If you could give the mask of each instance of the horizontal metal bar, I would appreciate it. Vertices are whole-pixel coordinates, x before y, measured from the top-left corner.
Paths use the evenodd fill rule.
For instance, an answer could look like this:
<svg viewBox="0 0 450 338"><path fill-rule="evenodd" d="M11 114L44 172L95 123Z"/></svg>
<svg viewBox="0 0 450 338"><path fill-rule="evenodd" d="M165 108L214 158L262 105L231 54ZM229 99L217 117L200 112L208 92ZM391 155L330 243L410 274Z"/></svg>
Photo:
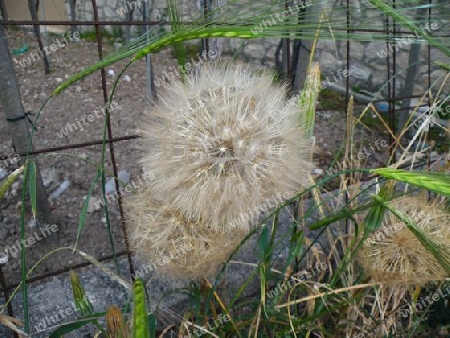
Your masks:
<svg viewBox="0 0 450 338"><path fill-rule="evenodd" d="M29 155L34 155L38 154L54 152L63 150L81 148L90 146L94 145L98 145L103 143L103 140L98 140L90 142L75 144L64 146L52 147L33 151L29 153ZM114 138L111 140L104 141L108 144L112 142L124 141L129 140L135 139L141 137L138 135L130 135L132 136L127 136ZM8 159L7 158L11 155L4 156L6 155L0 155L0 160ZM20 153L17 155L22 156L26 156L27 154L25 153Z"/></svg>
<svg viewBox="0 0 450 338"><path fill-rule="evenodd" d="M62 273L68 272L71 270L77 269L88 266L92 265L92 262L85 262L83 263L77 264L72 266L66 267L62 269L52 272L46 273L42 275L27 279L26 281L27 283L31 283L51 277L56 276ZM17 287L20 283L14 283L12 284L2 288L0 288L0 293L4 292L5 291L12 290ZM115 257L113 255L109 255L101 258L96 259L100 262L111 260ZM125 251L121 251L123 252L116 253L116 257L119 257L124 256L129 254Z"/></svg>

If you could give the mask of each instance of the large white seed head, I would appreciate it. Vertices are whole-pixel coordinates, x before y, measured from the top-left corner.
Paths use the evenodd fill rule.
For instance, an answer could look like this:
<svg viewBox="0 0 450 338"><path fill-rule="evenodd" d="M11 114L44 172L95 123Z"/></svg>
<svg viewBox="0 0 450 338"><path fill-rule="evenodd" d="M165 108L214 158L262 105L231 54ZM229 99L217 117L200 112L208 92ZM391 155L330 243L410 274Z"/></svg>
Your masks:
<svg viewBox="0 0 450 338"><path fill-rule="evenodd" d="M240 220L248 219L249 211L257 211L259 207L279 194L296 192L308 185L308 176L311 169L310 159L311 147L299 123L301 116L297 106L286 101L286 85L273 85L273 77L268 73L259 73L240 63L226 63L202 68L200 74L184 82L178 81L172 82L160 95L160 101L145 114L141 129L145 154L142 159L145 169L154 178L150 183L150 188L164 200L170 203L188 220L201 220L218 230L231 223L246 228L250 222Z"/></svg>

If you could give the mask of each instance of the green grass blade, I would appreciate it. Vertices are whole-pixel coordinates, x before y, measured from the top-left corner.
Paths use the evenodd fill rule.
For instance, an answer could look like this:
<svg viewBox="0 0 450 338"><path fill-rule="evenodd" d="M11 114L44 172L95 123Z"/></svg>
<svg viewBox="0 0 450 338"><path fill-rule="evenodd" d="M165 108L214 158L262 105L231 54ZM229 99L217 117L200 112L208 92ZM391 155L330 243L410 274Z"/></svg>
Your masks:
<svg viewBox="0 0 450 338"><path fill-rule="evenodd" d="M403 14L397 9L392 8L386 0L370 0L370 3L375 6L387 15L394 19L394 21L406 27L424 39L432 46L433 46L441 51L446 55L450 57L450 49L442 42L432 36L427 34L423 34L422 29L412 20Z"/></svg>
<svg viewBox="0 0 450 338"><path fill-rule="evenodd" d="M442 69L447 70L445 71L450 71L450 65L445 63L443 63L439 61L435 61L434 63Z"/></svg>
<svg viewBox="0 0 450 338"><path fill-rule="evenodd" d="M155 338L156 336L156 329L157 319L155 315L155 314L152 313L148 315L149 327L149 333L151 338Z"/></svg>
<svg viewBox="0 0 450 338"><path fill-rule="evenodd" d="M37 206L36 193L36 165L33 161L29 161L31 162L28 162L28 171L27 169L28 177L28 184L30 196L30 200L32 209L33 217L36 218L36 213L37 209L36 204Z"/></svg>
<svg viewBox="0 0 450 338"><path fill-rule="evenodd" d="M268 245L269 243L269 230L267 226L263 226L262 229L261 234L258 239L257 244L258 242L258 248L259 254L264 261L266 258Z"/></svg>
<svg viewBox="0 0 450 338"><path fill-rule="evenodd" d="M302 124L307 132L307 137L310 138L314 135L314 130L315 114L319 93L321 88L320 71L319 65L316 63L310 67L304 87L301 92L298 104L299 105L300 115L304 120Z"/></svg>
<svg viewBox="0 0 450 338"><path fill-rule="evenodd" d="M94 308L89 298L86 294L80 282L78 277L72 269L69 274L70 274L70 278L73 294L74 302L77 309L80 313L83 318L93 315ZM92 322L101 332L106 333L105 329L102 327L98 321L94 319Z"/></svg>
<svg viewBox="0 0 450 338"><path fill-rule="evenodd" d="M353 215L357 213L365 210L373 206L373 202L368 204L360 206L352 209L346 208L344 208L336 212L331 215L322 219L307 227L311 230L316 230L327 226L340 220L349 218Z"/></svg>
<svg viewBox="0 0 450 338"><path fill-rule="evenodd" d="M72 288L74 301L75 305L77 309L83 317L92 314L93 310L93 307L81 284L77 275L72 269L69 274L70 274L70 280Z"/></svg>
<svg viewBox="0 0 450 338"><path fill-rule="evenodd" d="M96 314L91 314L89 318L83 319L78 320L74 322L66 324L64 324L60 326L47 337L51 338L59 338L64 337L64 335L68 334L78 329L91 323L95 320L100 319L105 316L106 313L94 313Z"/></svg>
<svg viewBox="0 0 450 338"><path fill-rule="evenodd" d="M371 172L377 174L386 178L392 179L414 185L437 193L446 196L450 196L450 175L445 173L437 172L424 172L410 171L397 169L383 168L373 169L372 168Z"/></svg>
<svg viewBox="0 0 450 338"><path fill-rule="evenodd" d="M149 324L147 316L147 312L145 290L145 286L141 279L136 279L134 285L133 291L134 295L134 302L133 325L133 338L150 338Z"/></svg>
<svg viewBox="0 0 450 338"><path fill-rule="evenodd" d="M99 169L97 173L96 177L94 181L91 185L87 195L84 201L80 217L77 233L76 241L74 245L74 250L75 250L78 244L78 242L85 224L85 221L89 205L90 198L95 187L98 181L102 176L102 171Z"/></svg>
<svg viewBox="0 0 450 338"><path fill-rule="evenodd" d="M21 261L20 265L21 269L21 285L23 301L22 303L23 307L24 319L24 331L29 334L29 316L28 293L27 277L26 256L26 251L24 243L25 239L25 208L26 204L27 188L28 166L25 166L24 175L24 180L21 199L22 203L20 219L20 239L21 257Z"/></svg>
<svg viewBox="0 0 450 338"><path fill-rule="evenodd" d="M181 17L182 10L180 1L176 0L168 0L167 2L169 19L170 19L171 28L172 32L177 33L184 30L184 26L182 23L182 15ZM181 68L186 64L186 50L183 42L178 42L174 44L175 52L178 63ZM179 74L183 76L185 74L181 73Z"/></svg>
<svg viewBox="0 0 450 338"><path fill-rule="evenodd" d="M377 203L370 210L364 220L364 238L366 238L375 231L380 228L385 215L386 209L383 204ZM393 190L393 184L389 182L383 186L380 190L379 195L372 195L378 197L378 196L384 200L389 200L392 198ZM378 201L375 197L375 201Z"/></svg>

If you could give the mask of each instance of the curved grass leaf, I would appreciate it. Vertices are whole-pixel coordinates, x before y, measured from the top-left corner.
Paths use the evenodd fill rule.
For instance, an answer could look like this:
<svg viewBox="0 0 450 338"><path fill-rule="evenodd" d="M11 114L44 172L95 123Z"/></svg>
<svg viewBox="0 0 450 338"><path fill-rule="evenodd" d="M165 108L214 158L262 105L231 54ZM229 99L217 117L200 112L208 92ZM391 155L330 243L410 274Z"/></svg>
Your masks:
<svg viewBox="0 0 450 338"><path fill-rule="evenodd" d="M94 308L91 302L85 292L80 282L78 277L72 269L69 274L70 274L70 278L73 294L75 306L80 313L82 317L91 316L94 310ZM105 330L101 326L97 320L92 320L92 322L101 332L105 333Z"/></svg>
<svg viewBox="0 0 450 338"><path fill-rule="evenodd" d="M156 336L156 328L157 320L155 314L152 313L148 315L149 329L149 333L151 338L157 337Z"/></svg>
<svg viewBox="0 0 450 338"><path fill-rule="evenodd" d="M443 52L445 55L450 56L450 50L445 43L430 35L424 33L422 29L412 20L402 13L397 9L392 8L386 0L370 0L370 3L375 6L382 11L387 15L394 19L394 21L406 27L427 41L431 45ZM439 10L439 8L435 8L435 10Z"/></svg>
<svg viewBox="0 0 450 338"><path fill-rule="evenodd" d="M381 227L382 222L384 218L386 209L382 203L376 203L369 211L367 215L364 220L364 239L368 238L369 235ZM394 185L391 181L386 184L382 186L378 195L382 200L388 200L392 199ZM375 201L378 201L378 199L374 197Z"/></svg>
<svg viewBox="0 0 450 338"><path fill-rule="evenodd" d="M179 32L184 30L184 26L182 23L182 19L181 14L182 10L181 6L181 2L176 0L168 0L167 2L169 19L170 19L171 28L172 32ZM186 63L186 50L183 42L179 42L174 44L175 52L179 67L183 67ZM179 75L184 76L183 71Z"/></svg>
<svg viewBox="0 0 450 338"><path fill-rule="evenodd" d="M87 195L84 201L80 217L77 233L76 241L74 245L74 250L76 249L80 236L85 224L85 221L90 199L92 192L96 185L98 181L102 176L102 172L100 169L97 171L97 175L94 181L91 185Z"/></svg>
<svg viewBox="0 0 450 338"><path fill-rule="evenodd" d="M316 108L318 98L321 87L320 72L319 63L314 63L309 69L306 81L299 98L298 105L301 112L306 111L306 113L300 115L304 120L302 124L307 132L307 137L310 138L314 135L314 127Z"/></svg>
<svg viewBox="0 0 450 338"><path fill-rule="evenodd" d="M97 320L98 319L100 319L105 316L105 312L101 313L99 313L91 314L89 318L81 319L71 323L61 325L54 331L49 335L49 338L60 338L67 334L76 330Z"/></svg>
<svg viewBox="0 0 450 338"><path fill-rule="evenodd" d="M33 216L35 219L36 217L36 209L37 211L36 202L37 204L36 195L36 165L33 161L29 161L28 164L27 174L29 193L30 191L30 198Z"/></svg>
<svg viewBox="0 0 450 338"><path fill-rule="evenodd" d="M445 173L437 172L421 172L387 168L380 168L378 169L372 169L371 172L377 174L386 178L392 179L414 185L437 193L446 196L450 196L450 175Z"/></svg>
<svg viewBox="0 0 450 338"><path fill-rule="evenodd" d="M92 314L93 310L93 307L80 282L78 277L76 273L71 269L69 273L73 294L74 302L77 309L83 317Z"/></svg>
<svg viewBox="0 0 450 338"><path fill-rule="evenodd" d="M442 69L447 70L445 71L450 71L450 65L445 63L443 63L439 61L435 61L434 63Z"/></svg>

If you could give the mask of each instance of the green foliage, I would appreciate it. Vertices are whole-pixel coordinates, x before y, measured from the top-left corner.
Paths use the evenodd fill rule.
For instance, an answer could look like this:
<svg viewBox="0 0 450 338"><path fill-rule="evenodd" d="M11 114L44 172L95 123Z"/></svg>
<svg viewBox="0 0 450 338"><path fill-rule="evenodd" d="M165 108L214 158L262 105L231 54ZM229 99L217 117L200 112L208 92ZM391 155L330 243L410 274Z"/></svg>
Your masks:
<svg viewBox="0 0 450 338"><path fill-rule="evenodd" d="M123 30L122 26L118 26L114 25L112 26L111 27L111 33L112 37L116 39L119 38L121 39L123 36Z"/></svg>
<svg viewBox="0 0 450 338"><path fill-rule="evenodd" d="M21 31L21 30L20 26L16 25L9 25L7 26L8 30L10 30L16 32Z"/></svg>
<svg viewBox="0 0 450 338"><path fill-rule="evenodd" d="M148 322L146 303L145 286L143 282L139 279L137 279L134 284L134 303L133 326L133 338L150 338L149 321ZM154 319L151 321L154 322Z"/></svg>
<svg viewBox="0 0 450 338"><path fill-rule="evenodd" d="M345 97L334 90L327 88L325 88L320 91L319 98L319 103L322 108L330 108L338 106L343 106L345 103Z"/></svg>
<svg viewBox="0 0 450 338"><path fill-rule="evenodd" d="M112 26L112 31L105 29L107 28L101 27L100 29L100 33L104 42L108 44L112 44L115 42L116 38L120 38L123 36L122 27ZM90 29L80 33L80 37L85 40L91 42L96 42L97 40L97 34L95 29Z"/></svg>

